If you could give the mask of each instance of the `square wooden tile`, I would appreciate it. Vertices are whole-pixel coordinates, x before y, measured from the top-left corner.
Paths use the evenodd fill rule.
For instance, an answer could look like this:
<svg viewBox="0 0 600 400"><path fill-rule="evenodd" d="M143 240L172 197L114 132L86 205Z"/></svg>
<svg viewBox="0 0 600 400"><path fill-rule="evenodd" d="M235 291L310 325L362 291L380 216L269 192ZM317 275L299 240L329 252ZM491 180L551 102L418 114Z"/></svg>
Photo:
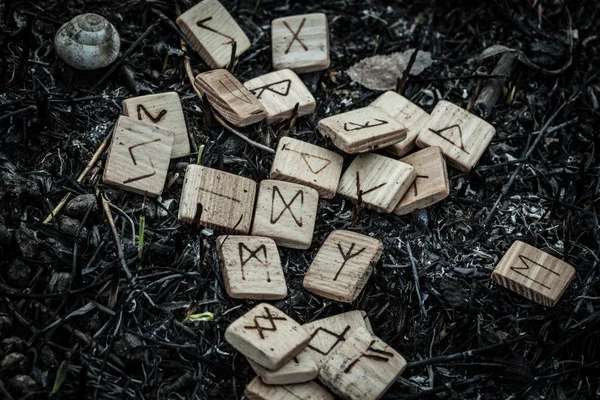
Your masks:
<svg viewBox="0 0 600 400"><path fill-rule="evenodd" d="M406 154L415 147L415 142L420 132L428 122L429 118L429 114L413 103L401 95L393 91L387 91L370 104L370 106L379 108L383 110L407 129L407 134L406 138L390 146L385 148L385 150L397 156L402 156Z"/></svg>
<svg viewBox="0 0 600 400"><path fill-rule="evenodd" d="M246 234L250 231L257 183L250 179L218 170L196 165L188 165L186 171L179 208L179 220L189 223L196 223L215 230L238 234Z"/></svg>
<svg viewBox="0 0 600 400"><path fill-rule="evenodd" d="M254 362L249 360L250 365L256 373L262 380L265 384L272 385L283 385L307 382L316 378L318 374L318 367L314 359L304 350L303 350L279 369L274 371L270 371Z"/></svg>
<svg viewBox="0 0 600 400"><path fill-rule="evenodd" d="M365 107L328 117L319 121L318 126L320 132L331 139L336 147L349 154L362 153L386 147L394 144L406 138L407 134L407 129L384 111L376 107Z"/></svg>
<svg viewBox="0 0 600 400"><path fill-rule="evenodd" d="M305 185L316 189L323 198L332 198L336 195L337 188L342 172L343 160L342 156L326 149L298 140L287 137L282 137L279 141L275 156L270 173L270 178L280 180L293 182Z"/></svg>
<svg viewBox="0 0 600 400"><path fill-rule="evenodd" d="M225 69L218 69L198 74L195 78L194 85L201 93L205 93L208 100L214 109L233 125L238 127L245 126L256 123L262 120L267 116L264 107L254 95L240 83L238 79Z"/></svg>
<svg viewBox="0 0 600 400"><path fill-rule="evenodd" d="M249 400L335 400L333 396L317 383L313 381L299 384L280 386L273 386L264 384L259 377L255 377L247 386L244 393L245 397Z"/></svg>
<svg viewBox="0 0 600 400"><path fill-rule="evenodd" d="M408 214L418 209L422 209L430 206L444 199L449 195L450 189L446 164L442 151L439 147L435 146L421 150L399 160L415 168L417 176L415 180L394 210L394 214L401 215Z"/></svg>
<svg viewBox="0 0 600 400"><path fill-rule="evenodd" d="M319 379L334 392L344 399L359 400L374 400L380 398L403 372L406 367L406 360L397 352L377 337L363 328L357 328L344 343L335 350L319 373Z"/></svg>
<svg viewBox="0 0 600 400"><path fill-rule="evenodd" d="M372 273L372 266L378 262L383 250L383 245L379 240L354 232L342 230L330 232L306 273L303 283L305 289L323 297L342 302L352 302L358 297Z"/></svg>
<svg viewBox="0 0 600 400"><path fill-rule="evenodd" d="M523 296L540 304L550 307L554 306L567 288L575 273L575 269L565 262L521 241L515 241L508 251L500 261L492 273L491 279L505 287Z"/></svg>
<svg viewBox="0 0 600 400"><path fill-rule="evenodd" d="M250 80L244 83L245 88L252 92L264 107L266 111L266 123L272 123L281 121L291 117L296 104L298 104L298 116L310 114L315 110L316 104L315 100L311 93L298 76L292 70L284 69L279 71L275 71Z"/></svg>
<svg viewBox="0 0 600 400"><path fill-rule="evenodd" d="M109 151L107 158L103 176L103 183L116 185L125 190L154 197L160 196L163 190L170 160L174 136L172 132L158 126L139 121L122 115L116 122Z"/></svg>
<svg viewBox="0 0 600 400"><path fill-rule="evenodd" d="M387 157L372 153L358 155L342 175L338 188L338 194L355 202L359 201L359 194L362 203L367 207L385 213L391 213L417 177L414 167L407 164Z"/></svg>
<svg viewBox="0 0 600 400"><path fill-rule="evenodd" d="M322 368L329 357L357 328L361 327L366 329L371 332L371 325L365 312L361 310L355 310L320 319L303 325L303 328L310 334L311 338L310 342L302 353L306 353L312 356L319 368Z"/></svg>
<svg viewBox="0 0 600 400"><path fill-rule="evenodd" d="M299 73L303 73L324 70L330 67L330 52L328 24L326 15L322 13L314 13L273 19L271 27L273 70L291 69Z"/></svg>
<svg viewBox="0 0 600 400"><path fill-rule="evenodd" d="M287 287L277 247L274 241L269 238L254 236L237 236L227 235L217 238L217 247L221 262L225 288L230 297L238 299L271 300L282 299L287 296Z"/></svg>
<svg viewBox="0 0 600 400"><path fill-rule="evenodd" d="M449 102L441 100L432 111L428 124L419 134L416 143L419 147L440 146L449 163L461 171L467 172L474 167L484 153L496 132L495 128L484 120Z"/></svg>
<svg viewBox="0 0 600 400"><path fill-rule="evenodd" d="M263 180L260 184L252 230L252 235L272 237L279 246L305 250L311 246L318 204L318 194L316 190L303 185L288 182L272 180Z"/></svg>
<svg viewBox="0 0 600 400"><path fill-rule="evenodd" d="M179 96L176 92L163 93L135 97L127 99L122 102L123 110L124 115L129 116L140 121L154 124L173 132L174 136L173 147L171 155L172 159L186 156L190 154L190 146L186 124Z"/></svg>
<svg viewBox="0 0 600 400"><path fill-rule="evenodd" d="M230 324L225 332L225 339L244 356L267 369L276 370L280 368L304 349L310 340L308 333L297 322L275 307L269 304L261 303Z"/></svg>
<svg viewBox="0 0 600 400"><path fill-rule="evenodd" d="M221 68L226 66L230 60L232 49L232 44L236 42L236 53L238 57L250 48L250 41L246 35L224 7L218 0L204 0L188 10L177 18L176 22L195 49L210 68Z"/></svg>

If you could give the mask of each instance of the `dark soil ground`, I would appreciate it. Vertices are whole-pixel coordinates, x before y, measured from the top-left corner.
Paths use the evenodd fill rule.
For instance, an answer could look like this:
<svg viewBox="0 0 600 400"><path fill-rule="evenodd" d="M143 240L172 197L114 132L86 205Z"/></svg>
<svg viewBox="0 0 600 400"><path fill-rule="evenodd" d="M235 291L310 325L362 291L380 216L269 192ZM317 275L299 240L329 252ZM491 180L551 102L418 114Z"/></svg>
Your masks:
<svg viewBox="0 0 600 400"><path fill-rule="evenodd" d="M597 212L600 207L600 159L598 66L600 17L597 1L498 0L494 1L350 1L259 2L223 2L253 42L251 50L242 56L235 72L242 81L270 71L270 21L279 16L325 11L329 19L332 63L330 70L301 76L319 103L314 116L300 118L292 129L257 124L242 130L249 137L272 148L283 134L334 149L315 129L320 118L367 104L379 94L351 82L344 70L363 58L418 47L433 54L434 65L406 83L404 95L430 112L440 98L465 107L477 96L499 57L477 62L471 60L494 43L522 50L532 62L551 73L518 62L507 83L508 89L489 118L498 133L477 167L467 175L451 168L451 194L447 201L404 218L362 210L353 224L355 206L338 198L320 203L313 245L308 251L280 249L290 297L274 304L302 323L352 309L365 309L377 335L405 356L410 365L384 398L526 399L600 399L600 231ZM147 28L159 20L155 8L174 21L177 9L171 1L41 1L3 0L0 9L0 399L48 398L58 375L65 378L54 398L143 399L239 399L253 374L246 361L223 338L225 327L256 303L232 300L225 294L216 255L214 233L180 223L176 216L185 164L196 162L196 155L172 162L167 180L172 182L159 201L147 200L143 260L137 260L137 236L143 198L100 183L105 154L81 183L76 181L121 113L121 100L136 94L176 91L181 95L193 148L205 145L202 164L260 180L267 178L272 156L237 139L221 127L206 127L201 104L187 79L178 34L164 21L154 28L114 74L92 89L108 70L83 73L70 70L55 57L53 38L59 26L81 12L98 12L118 28L124 52ZM303 276L323 238L334 228L372 234L385 243L384 253L360 298L352 305L318 299L301 288ZM561 300L554 308L544 308L494 284L489 277L494 266L516 238L525 241L569 262L578 272ZM124 257L120 259L110 226L99 204L97 192L109 199ZM73 195L68 205L49 225L41 222L67 192ZM212 322L183 322L188 313L213 312ZM194 74L209 69L194 51L190 53ZM407 250L410 246L418 273L419 295ZM123 258L135 277L129 281L122 267ZM181 1L182 12L193 4Z"/></svg>

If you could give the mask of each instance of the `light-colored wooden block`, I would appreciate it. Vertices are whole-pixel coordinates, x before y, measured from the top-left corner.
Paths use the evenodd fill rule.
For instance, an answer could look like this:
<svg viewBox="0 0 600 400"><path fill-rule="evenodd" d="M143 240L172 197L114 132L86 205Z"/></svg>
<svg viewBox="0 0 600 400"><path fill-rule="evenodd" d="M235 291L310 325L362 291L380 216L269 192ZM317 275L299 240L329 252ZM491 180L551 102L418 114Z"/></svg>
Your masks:
<svg viewBox="0 0 600 400"><path fill-rule="evenodd" d="M125 190L154 197L161 196L168 170L172 149L174 136L172 132L158 126L138 121L126 116L120 116L116 122L103 176L103 183L116 185Z"/></svg>
<svg viewBox="0 0 600 400"><path fill-rule="evenodd" d="M417 177L394 210L394 214L401 215L408 214L418 209L422 209L430 206L444 199L449 195L450 189L446 164L442 151L439 147L433 146L419 151L403 158L399 160L414 167L416 171Z"/></svg>
<svg viewBox="0 0 600 400"><path fill-rule="evenodd" d="M238 299L271 300L282 299L287 296L287 287L277 247L274 241L269 238L254 236L235 236L228 235L217 238L217 247L222 264L222 270L226 291L230 297Z"/></svg>
<svg viewBox="0 0 600 400"><path fill-rule="evenodd" d="M390 146L385 148L385 150L399 157L406 154L415 147L415 142L420 132L426 125L429 119L429 114L413 103L401 95L393 91L387 91L370 104L370 106L379 108L383 110L407 129L407 134L406 138Z"/></svg>
<svg viewBox="0 0 600 400"><path fill-rule="evenodd" d="M261 303L230 324L225 332L225 339L244 356L267 369L276 370L280 368L304 349L310 340L309 334L297 322L275 307L265 303Z"/></svg>
<svg viewBox="0 0 600 400"><path fill-rule="evenodd" d="M178 17L176 22L195 49L210 68L221 68L226 66L230 61L233 43L236 42L236 56L239 56L250 48L250 41L240 27L218 0L204 0Z"/></svg>
<svg viewBox="0 0 600 400"><path fill-rule="evenodd" d="M575 269L565 262L521 241L515 241L508 251L500 261L492 273L492 280L505 287L535 302L550 307L554 306L567 288L575 273Z"/></svg>
<svg viewBox="0 0 600 400"><path fill-rule="evenodd" d="M417 175L415 168L407 164L387 157L372 153L366 153L356 157L342 176L338 188L338 194L355 202L359 202L368 207L384 213L391 213L415 180Z"/></svg>
<svg viewBox="0 0 600 400"><path fill-rule="evenodd" d="M303 325L303 327L311 336L311 340L303 352L309 354L316 362L319 368L322 368L329 357L356 329L361 327L366 329L371 332L372 330L369 320L364 311L360 310L355 310L320 319Z"/></svg>
<svg viewBox="0 0 600 400"><path fill-rule="evenodd" d="M311 93L298 76L292 70L284 69L285 70L275 71L250 80L244 83L245 88L252 92L264 107L266 112L266 122L270 124L290 118L293 114L294 107L298 104L298 116L310 114L315 110L316 104L315 100Z"/></svg>
<svg viewBox="0 0 600 400"><path fill-rule="evenodd" d="M171 155L172 159L186 156L190 154L190 146L185 119L179 96L176 92L163 93L135 97L127 99L122 102L123 110L124 115L129 116L140 121L154 124L173 132L174 136L173 147Z"/></svg>
<svg viewBox="0 0 600 400"><path fill-rule="evenodd" d="M280 386L272 386L264 384L259 377L255 377L247 386L244 393L245 397L249 400L335 400L333 396L317 383L313 381L299 384Z"/></svg>
<svg viewBox="0 0 600 400"><path fill-rule="evenodd" d="M257 183L250 179L218 170L196 165L188 165L186 171L179 208L179 220L189 223L199 224L212 229L237 234L246 234L250 231Z"/></svg>
<svg viewBox="0 0 600 400"><path fill-rule="evenodd" d="M228 71L224 69L218 69L198 74L195 78L194 85L201 93L205 93L208 100L214 109L233 125L238 127L245 126L256 123L262 120L267 116L263 106L255 96L239 82L239 80Z"/></svg>
<svg viewBox="0 0 600 400"><path fill-rule="evenodd" d="M484 120L449 102L441 100L436 106L432 112L426 126L419 134L416 143L421 148L433 146L440 146L449 163L461 171L467 172L474 167L484 153L496 132L495 128Z"/></svg>
<svg viewBox="0 0 600 400"><path fill-rule="evenodd" d="M326 298L342 302L352 302L357 298L371 275L373 265L377 263L383 251L383 244L378 240L355 232L339 230L330 233L324 242L304 277L303 285L306 290Z"/></svg>
<svg viewBox="0 0 600 400"><path fill-rule="evenodd" d="M344 399L355 400L374 400L380 398L403 372L407 364L405 359L396 351L370 332L363 328L357 328L344 343L335 350L319 373L319 379L334 392Z"/></svg>
<svg viewBox="0 0 600 400"><path fill-rule="evenodd" d="M305 185L316 189L323 198L332 198L335 196L342 171L343 161L342 156L326 149L298 140L287 137L282 137L279 141L275 156L270 173L270 178L278 180L288 181Z"/></svg>
<svg viewBox="0 0 600 400"><path fill-rule="evenodd" d="M272 57L274 70L291 69L299 73L303 73L324 70L330 67L330 51L328 26L326 14L321 13L314 13L280 18L272 20Z"/></svg>
<svg viewBox="0 0 600 400"><path fill-rule="evenodd" d="M279 369L275 371L270 371L254 362L249 359L249 363L258 376L260 377L265 384L272 385L286 385L307 382L316 378L318 374L318 367L314 359L304 350L294 357Z"/></svg>
<svg viewBox="0 0 600 400"><path fill-rule="evenodd" d="M318 126L320 132L331 139L336 147L349 154L362 153L386 147L394 144L406 138L407 134L406 128L380 108L374 107L365 107L328 117L319 121Z"/></svg>
<svg viewBox="0 0 600 400"><path fill-rule="evenodd" d="M307 249L311 246L319 197L316 190L303 185L288 182L272 180L263 180L260 184L252 230L252 235L272 237L279 246L300 249Z"/></svg>

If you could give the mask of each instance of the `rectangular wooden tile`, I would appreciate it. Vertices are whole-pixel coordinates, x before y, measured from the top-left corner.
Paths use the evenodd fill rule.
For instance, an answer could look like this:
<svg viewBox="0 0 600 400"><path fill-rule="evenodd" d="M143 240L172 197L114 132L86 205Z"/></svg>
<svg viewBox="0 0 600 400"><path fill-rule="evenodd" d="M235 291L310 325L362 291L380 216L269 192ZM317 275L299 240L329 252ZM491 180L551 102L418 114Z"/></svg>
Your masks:
<svg viewBox="0 0 600 400"><path fill-rule="evenodd" d="M195 78L194 85L198 91L206 95L208 100L213 108L229 122L233 125L238 127L245 126L256 123L262 120L267 116L263 106L255 96L239 82L237 78L228 71L224 69L218 69L198 74Z"/></svg>
<svg viewBox="0 0 600 400"><path fill-rule="evenodd" d="M249 364L261 379L263 383L270 385L286 385L307 382L316 378L318 374L318 367L315 361L304 349L279 369L274 371L269 370L250 360Z"/></svg>
<svg viewBox="0 0 600 400"><path fill-rule="evenodd" d="M249 232L252 219L256 189L256 181L218 170L196 165L188 165L183 185L178 218L183 222L199 224L212 229L237 234L245 234Z"/></svg>
<svg viewBox="0 0 600 400"><path fill-rule="evenodd" d="M313 13L273 19L271 27L273 69L277 70L284 69L290 69L302 73L324 70L330 67L330 53L328 24L326 15L322 13Z"/></svg>
<svg viewBox="0 0 600 400"><path fill-rule="evenodd" d="M240 299L271 300L282 299L287 296L287 287L277 247L274 241L269 238L254 236L237 236L228 235L217 238L217 247L220 257L225 287L229 297Z"/></svg>
<svg viewBox="0 0 600 400"><path fill-rule="evenodd" d="M250 41L241 28L218 0L204 0L187 11L177 18L176 22L194 48L211 69L226 67L230 60L232 49L232 44L236 42L236 56L238 57L250 48Z"/></svg>
<svg viewBox="0 0 600 400"><path fill-rule="evenodd" d="M244 393L245 397L249 400L335 400L333 396L317 383L313 381L299 384L280 386L273 386L264 384L259 377L255 377L247 386Z"/></svg>
<svg viewBox="0 0 600 400"><path fill-rule="evenodd" d="M427 125L419 134L416 143L419 147L439 146L444 153L448 162L461 171L467 172L476 165L488 146L496 132L494 127L482 119L447 101L441 100L432 111Z"/></svg>
<svg viewBox="0 0 600 400"><path fill-rule="evenodd" d="M575 269L567 263L551 255L521 241L515 241L508 251L500 261L492 273L492 280L505 287L523 296L540 304L550 307L554 306L567 288L575 273Z"/></svg>
<svg viewBox="0 0 600 400"><path fill-rule="evenodd" d="M154 124L173 132L174 136L171 158L177 158L186 156L190 154L190 146L186 124L179 96L176 92L163 93L134 97L127 99L122 102L123 110L124 115L129 116L140 121Z"/></svg>
<svg viewBox="0 0 600 400"><path fill-rule="evenodd" d="M316 190L303 185L288 182L272 180L263 180L260 184L252 230L252 235L272 237L279 246L300 249L307 249L311 246L319 197Z"/></svg>
<svg viewBox="0 0 600 400"><path fill-rule="evenodd" d="M345 399L356 400L375 400L381 397L403 372L407 364L405 359L396 351L370 332L363 328L357 328L350 337L335 350L319 373L319 379L336 394Z"/></svg>
<svg viewBox="0 0 600 400"><path fill-rule="evenodd" d="M364 107L329 117L320 120L318 124L319 131L324 135L330 138L336 147L349 154L362 153L386 147L394 144L406 138L407 134L406 128L380 108L374 107Z"/></svg>
<svg viewBox="0 0 600 400"><path fill-rule="evenodd" d="M422 209L430 206L444 199L449 195L450 189L446 164L442 151L439 147L435 146L421 150L399 160L415 168L417 176L415 180L394 210L394 214L401 215L408 214L418 209Z"/></svg>
<svg viewBox="0 0 600 400"><path fill-rule="evenodd" d="M310 340L310 337L304 328L290 317L275 307L269 304L261 303L230 324L225 332L225 339L244 356L267 369L276 370L280 368L304 349Z"/></svg>
<svg viewBox="0 0 600 400"><path fill-rule="evenodd" d="M292 70L284 69L283 70L275 71L252 79L244 83L245 88L252 92L264 107L266 112L266 122L270 124L288 119L293 115L296 104L298 104L298 116L303 116L311 113L315 110L316 104L315 100L311 93L298 76Z"/></svg>
<svg viewBox="0 0 600 400"><path fill-rule="evenodd" d="M372 267L379 259L382 253L383 245L379 240L354 232L342 230L330 232L306 273L303 283L305 289L323 297L342 302L352 302L358 297L372 273Z"/></svg>
<svg viewBox="0 0 600 400"><path fill-rule="evenodd" d="M385 213L391 213L415 180L417 175L414 167L407 164L387 157L372 153L358 155L343 174L338 187L338 194L355 202L359 202L367 207Z"/></svg>
<svg viewBox="0 0 600 400"><path fill-rule="evenodd" d="M110 148L108 154L103 176L103 183L116 185L125 190L154 197L161 195L164 187L172 150L174 134L170 131L158 126L139 121L126 116L120 116L116 122Z"/></svg>
<svg viewBox="0 0 600 400"><path fill-rule="evenodd" d="M271 179L287 181L302 184L316 189L323 198L334 198L342 171L343 157L333 152L320 147L302 141L287 137L282 137L279 141L270 174Z"/></svg>

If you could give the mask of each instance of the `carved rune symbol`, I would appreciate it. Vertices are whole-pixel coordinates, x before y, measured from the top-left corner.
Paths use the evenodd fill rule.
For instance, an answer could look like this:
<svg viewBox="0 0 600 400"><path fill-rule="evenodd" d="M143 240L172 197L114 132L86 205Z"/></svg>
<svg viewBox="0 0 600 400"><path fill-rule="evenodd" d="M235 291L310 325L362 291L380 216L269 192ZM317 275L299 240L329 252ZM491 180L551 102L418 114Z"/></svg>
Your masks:
<svg viewBox="0 0 600 400"><path fill-rule="evenodd" d="M198 188L198 191L206 192L206 193L221 197L223 198L234 202L241 203L241 201L240 200L230 196L226 195L207 189L202 188Z"/></svg>
<svg viewBox="0 0 600 400"><path fill-rule="evenodd" d="M270 311L267 307L264 307L265 315L256 316L253 318L254 326L244 326L244 329L251 330L256 329L261 339L266 339L263 332L268 331L276 331L277 327L275 321L280 320L284 321L287 319L283 317L273 317ZM259 320L266 320L271 326L264 327L260 325Z"/></svg>
<svg viewBox="0 0 600 400"><path fill-rule="evenodd" d="M253 104L250 98L239 88L237 86L235 82L231 80L230 76L225 75L224 78L228 81L230 86L227 85L223 80L219 80L222 86L236 98L249 104ZM233 88L229 87L232 86Z"/></svg>
<svg viewBox="0 0 600 400"><path fill-rule="evenodd" d="M353 250L356 243L352 243L350 247L346 253L344 253L344 251L340 243L338 243L337 246L340 253L341 254L344 261L338 270L333 280L336 281L339 276L342 270L345 266L348 261L353 258L356 257L362 253L366 248L366 246L354 253L352 253L352 249Z"/></svg>
<svg viewBox="0 0 600 400"><path fill-rule="evenodd" d="M388 122L383 120L377 119L375 119L376 123L370 123L373 121L368 121L364 124L360 124L352 122L348 122L344 123L344 130L347 131L354 131L369 128L380 126L386 124L388 124ZM355 126L351 129L350 126Z"/></svg>
<svg viewBox="0 0 600 400"><path fill-rule="evenodd" d="M389 359L394 357L393 353L381 350L376 349L372 346L377 340L372 340L365 352L358 357L347 366L343 373L349 373L356 363L363 357L371 359L377 361L387 362Z"/></svg>
<svg viewBox="0 0 600 400"><path fill-rule="evenodd" d="M303 27L304 24L307 18L303 18L296 32L293 31L285 20L283 23L290 32L292 33L293 37L291 41L285 51L285 54L288 54L294 42L295 41L299 41L298 42L302 47L305 51L309 51L307 47L298 36Z"/></svg>
<svg viewBox="0 0 600 400"><path fill-rule="evenodd" d="M313 332L311 336L311 340L307 347L308 347L322 355L327 355L334 349L335 349L338 344L346 340L345 335L350 330L350 326L348 324L345 329L339 334L325 328L319 327ZM322 331L324 335L328 335L335 338L335 342L326 350L321 349L316 347L312 344L314 338Z"/></svg>
<svg viewBox="0 0 600 400"><path fill-rule="evenodd" d="M211 18L213 17L209 17L197 22L197 26L199 27L207 30L223 37L229 40L220 44L223 45L230 45L236 42L234 38L226 34L220 32L204 24L207 22L213 19Z"/></svg>
<svg viewBox="0 0 600 400"><path fill-rule="evenodd" d="M466 154L470 154L466 149L464 144L462 131L460 125L456 124L442 129L436 130L429 128L429 130L451 144L460 149ZM447 137L442 134L453 129L458 130L459 137L458 138L458 142L449 138L453 136ZM451 135L453 131L446 135Z"/></svg>
<svg viewBox="0 0 600 400"><path fill-rule="evenodd" d="M280 81L261 86L251 90L258 100L262 95L265 91L270 91L274 93L284 97L288 95L290 90L291 84L291 79L286 79Z"/></svg>
<svg viewBox="0 0 600 400"><path fill-rule="evenodd" d="M302 190L298 190L292 199L288 203L285 199L277 186L273 186L272 197L272 204L270 221L273 225L278 222L285 212L287 210L294 220L299 227L303 227L302 218L302 210L304 198L304 194ZM295 202L298 197L301 205L299 218L295 215L290 206ZM284 207L277 216L273 215L275 214L276 193L280 200L284 205Z"/></svg>
<svg viewBox="0 0 600 400"><path fill-rule="evenodd" d="M300 155L307 166L312 173L317 174L324 170L332 162L329 159L322 157L303 152L298 151L286 148L284 144L282 150L289 151Z"/></svg>
<svg viewBox="0 0 600 400"><path fill-rule="evenodd" d="M128 149L131 158L134 165L137 166L137 161L134 155L133 150L139 147L160 141L162 139L158 138L160 139L156 139L130 146ZM152 176L156 175L156 170L152 161L149 157L149 162L153 169L152 173L145 174L135 177L130 178L122 182L124 183L130 183L151 177Z"/></svg>
<svg viewBox="0 0 600 400"><path fill-rule="evenodd" d="M362 190L360 186L360 175L358 170L356 173L356 177L357 197L361 201L363 195L367 194L379 189L387 184L387 182L377 185L371 188L366 190Z"/></svg>
<svg viewBox="0 0 600 400"><path fill-rule="evenodd" d="M252 259L254 259L263 266L265 267L266 271L267 278L267 282L271 282L270 275L268 268L268 259L266 246L264 244L260 246L253 251L248 248L245 244L240 242L238 246L241 268L242 275L242 279L245 280L245 273L244 268L248 262ZM244 251L250 254L244 260Z"/></svg>
<svg viewBox="0 0 600 400"><path fill-rule="evenodd" d="M411 187L409 187L409 192L412 187L414 196L418 196L418 190L417 183L417 179L421 178L422 179L427 179L430 177L423 175L417 175L416 179L415 180L411 185Z"/></svg>
<svg viewBox="0 0 600 400"><path fill-rule="evenodd" d="M524 265L519 267L515 266L510 267L510 271L511 270L520 275L529 279L535 283L549 290L551 289L549 286L521 272L522 270L529 271L532 266L531 264L537 265L541 268L546 270L555 275L560 277L560 274L554 271L535 261L534 260L523 255L519 255L519 258Z"/></svg>
<svg viewBox="0 0 600 400"><path fill-rule="evenodd" d="M167 114L167 110L164 109L160 111L158 115L155 117L148 111L144 105L140 104L137 106L137 110L138 120L142 120L142 110L144 113L152 122L157 123Z"/></svg>

